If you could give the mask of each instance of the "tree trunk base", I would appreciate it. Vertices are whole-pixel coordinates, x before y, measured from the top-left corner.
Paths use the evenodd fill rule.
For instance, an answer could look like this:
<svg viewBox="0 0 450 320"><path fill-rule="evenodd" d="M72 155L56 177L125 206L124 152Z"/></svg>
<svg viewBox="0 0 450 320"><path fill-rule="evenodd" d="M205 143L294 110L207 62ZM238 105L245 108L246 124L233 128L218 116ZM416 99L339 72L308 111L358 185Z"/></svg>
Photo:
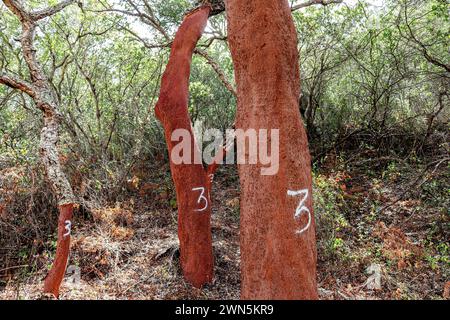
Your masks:
<svg viewBox="0 0 450 320"><path fill-rule="evenodd" d="M68 204L66 205L59 206L58 233L57 247L54 261L51 269L45 278L44 287L44 293L53 294L57 299L59 296L59 289L65 274L69 256L70 246L70 236L74 204Z"/></svg>

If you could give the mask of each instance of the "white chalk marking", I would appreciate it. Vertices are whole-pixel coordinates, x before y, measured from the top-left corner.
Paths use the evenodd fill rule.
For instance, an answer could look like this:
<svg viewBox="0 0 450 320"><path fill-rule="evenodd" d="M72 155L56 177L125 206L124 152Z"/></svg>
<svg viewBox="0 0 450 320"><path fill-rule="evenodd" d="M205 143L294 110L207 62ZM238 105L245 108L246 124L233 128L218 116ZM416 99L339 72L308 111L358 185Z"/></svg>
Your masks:
<svg viewBox="0 0 450 320"><path fill-rule="evenodd" d="M304 205L309 193L308 189L301 189L303 190L294 191L288 190L287 192L288 196L298 196L303 195L295 212L294 217L296 219L300 219L301 214L306 212L308 215L308 221L307 225L303 228L295 232L298 234L301 234L309 228L311 224L311 214L309 209Z"/></svg>
<svg viewBox="0 0 450 320"><path fill-rule="evenodd" d="M71 233L71 226L72 224L70 220L66 220L65 222L65 226L64 228L66 231L67 232L63 234L63 237L66 237L70 235Z"/></svg>
<svg viewBox="0 0 450 320"><path fill-rule="evenodd" d="M198 199L197 203L199 204L203 201L205 202L205 206L201 209L195 209L195 211L200 212L206 210L208 207L208 200L205 196L205 188L203 187L196 187L198 188L193 188L192 191L201 191L201 193Z"/></svg>

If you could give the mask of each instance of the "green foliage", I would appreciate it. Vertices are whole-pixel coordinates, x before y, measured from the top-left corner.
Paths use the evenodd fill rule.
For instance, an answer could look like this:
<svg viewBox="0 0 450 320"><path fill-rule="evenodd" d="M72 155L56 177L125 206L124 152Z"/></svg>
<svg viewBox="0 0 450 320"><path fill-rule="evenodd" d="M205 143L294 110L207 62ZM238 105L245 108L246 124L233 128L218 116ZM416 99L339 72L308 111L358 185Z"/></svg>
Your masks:
<svg viewBox="0 0 450 320"><path fill-rule="evenodd" d="M339 255L343 258L347 257L347 249L342 235L349 226L349 224L342 209L344 199L342 191L339 187L339 183L335 179L316 173L313 174L314 202L314 210L316 219L317 233L321 235L319 240L319 245L326 254L331 256L335 255Z"/></svg>
<svg viewBox="0 0 450 320"><path fill-rule="evenodd" d="M440 106L448 103L448 75L439 63L448 61L449 15L445 1L434 0L425 2L403 1L385 1L383 8L375 8L366 1L360 1L354 6L314 6L292 13L298 33L303 97L309 104L302 106L313 154L325 154L329 147L370 149L378 152L412 154L438 148L442 150L447 146L445 130L449 111ZM153 108L158 98L160 79L168 58L170 41L185 13L197 5L195 0L156 0L127 2L87 0L83 2L83 11L75 4L40 22L36 38L37 55L58 96L63 117L59 148L67 161L66 170L78 172L90 181L88 190L99 192L109 185L120 185L137 161L153 161L157 158L167 157L161 127L153 114ZM0 163L35 163L38 158L39 133L42 125L41 114L27 96L0 85ZM201 120L205 126L226 130L235 122L236 98L227 90L209 60L194 54L191 72L189 110L193 121ZM0 68L28 80L29 76L19 43L21 28L18 19L1 3L0 8ZM234 77L232 61L226 40L227 32L226 17L222 14L210 19L199 47L207 53L232 85ZM39 9L55 3L55 1L27 1L27 8ZM341 143L342 138L359 131L348 144ZM323 202L325 212L333 212L331 205L326 198ZM420 44L426 45L426 55Z"/></svg>
<svg viewBox="0 0 450 320"><path fill-rule="evenodd" d="M449 104L448 87L448 74L441 64L448 63L449 16L447 4L443 1L403 1L386 1L381 9L372 7L369 1L360 1L354 7L338 6L324 8L318 7L294 13L300 45L300 63L302 70L302 93L310 100L306 108L305 121L311 137L324 143L337 140L350 132L358 130L366 131L378 141L393 131L416 135L423 134L429 124L426 120L432 114L438 115L434 118L435 123L445 122L449 115L447 111L440 110L439 97L444 97L445 103Z"/></svg>

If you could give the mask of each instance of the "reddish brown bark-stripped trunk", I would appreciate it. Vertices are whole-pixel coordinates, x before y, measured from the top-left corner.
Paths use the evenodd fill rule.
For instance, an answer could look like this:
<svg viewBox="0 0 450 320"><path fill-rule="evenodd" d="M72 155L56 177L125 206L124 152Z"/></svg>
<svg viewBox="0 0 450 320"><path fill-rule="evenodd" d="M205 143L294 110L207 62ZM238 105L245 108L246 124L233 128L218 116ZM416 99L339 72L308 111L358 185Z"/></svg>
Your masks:
<svg viewBox="0 0 450 320"><path fill-rule="evenodd" d="M315 229L312 209L311 168L306 134L302 124L298 108L299 84L299 76L296 33L287 0L227 0L227 9L229 41L234 63L237 88L238 104L236 129L280 129L280 164L278 174L270 176L262 176L260 170L262 165L239 165L239 171L241 186L241 299L317 299Z"/></svg>
<svg viewBox="0 0 450 320"><path fill-rule="evenodd" d="M68 261L70 246L70 237L73 212L73 204L59 206L58 233L57 248L53 265L46 278L44 284L44 292L48 293L52 293L55 297L59 297L59 287L64 277Z"/></svg>
<svg viewBox="0 0 450 320"><path fill-rule="evenodd" d="M162 78L160 96L155 108L156 115L163 125L169 152L171 172L176 190L178 206L178 233L180 244L180 251L181 265L185 279L196 287L200 287L204 284L212 281L213 273L213 261L210 219L211 211L208 178L202 164L173 164L171 153L176 143L171 138L173 131L177 129L184 129L190 132L191 146L191 157L193 161L195 152L200 157L198 148L196 144L188 111L188 94L190 70L190 66L194 49L205 27L210 11L210 6L203 6L186 16L174 39L168 64Z"/></svg>

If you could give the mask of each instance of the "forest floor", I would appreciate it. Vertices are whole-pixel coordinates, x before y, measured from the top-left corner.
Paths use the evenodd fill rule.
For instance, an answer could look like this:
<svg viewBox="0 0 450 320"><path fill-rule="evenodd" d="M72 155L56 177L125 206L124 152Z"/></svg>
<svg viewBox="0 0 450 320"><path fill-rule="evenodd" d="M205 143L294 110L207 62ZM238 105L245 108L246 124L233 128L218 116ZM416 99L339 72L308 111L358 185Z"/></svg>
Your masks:
<svg viewBox="0 0 450 320"><path fill-rule="evenodd" d="M361 160L357 163L331 157L314 173L315 211L317 224L319 292L321 299L448 299L450 294L449 241L449 192L450 178L447 165L442 163L410 164L377 160L375 165L370 159ZM61 299L239 299L240 282L239 229L239 193L238 178L234 167L220 168L214 185L212 226L215 261L215 278L213 283L200 290L192 287L183 281L178 262L176 208L168 167L157 171L157 176L139 182L131 180L132 197L111 206L88 211L79 209L74 222L69 270L76 271L66 276L61 288ZM42 280L50 264L55 242L54 238L43 246L50 249L23 253L25 266L0 266L0 299L36 299L41 296ZM82 278L77 278L77 269Z"/></svg>

